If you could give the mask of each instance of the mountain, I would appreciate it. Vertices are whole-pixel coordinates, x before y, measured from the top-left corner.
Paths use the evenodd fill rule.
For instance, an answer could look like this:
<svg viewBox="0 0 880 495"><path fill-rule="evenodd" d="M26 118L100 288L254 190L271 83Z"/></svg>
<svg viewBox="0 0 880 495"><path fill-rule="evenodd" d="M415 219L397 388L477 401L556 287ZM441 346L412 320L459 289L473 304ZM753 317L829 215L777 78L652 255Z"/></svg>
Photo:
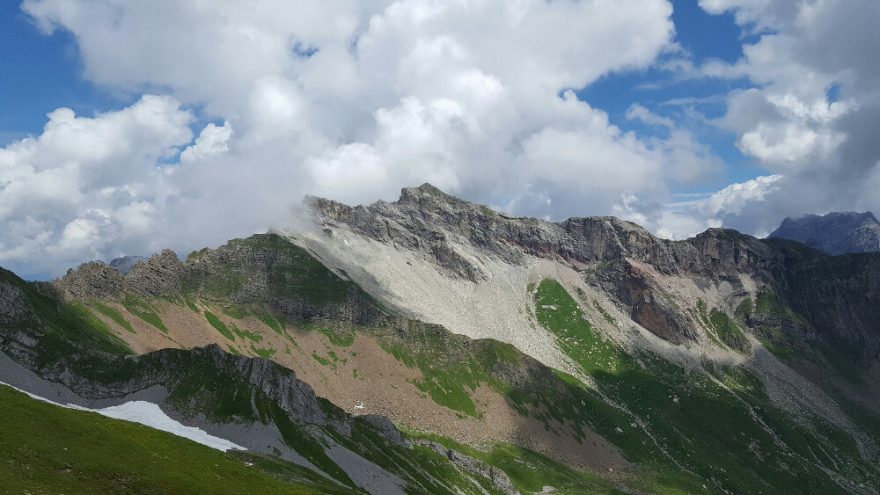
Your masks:
<svg viewBox="0 0 880 495"><path fill-rule="evenodd" d="M851 253L876 252L880 250L880 221L870 212L859 213L853 212L832 212L825 215L807 215L797 218L786 218L782 223L769 237L793 240L832 255Z"/></svg>
<svg viewBox="0 0 880 495"><path fill-rule="evenodd" d="M52 283L26 283L8 271L0 274L0 381L60 404L99 409L142 400L157 405L169 418L248 449L221 455L238 463L247 454L273 466L265 472L293 488L323 482L353 493L537 493L550 486L561 493L880 493L880 254L830 256L786 239L759 239L718 228L681 242L658 239L639 226L610 217L574 218L558 223L508 216L450 196L428 184L403 190L399 200L355 207L320 198L305 199L315 227L232 240L220 247L193 252L184 259L167 250L135 265L127 275L101 262L85 263Z"/></svg>

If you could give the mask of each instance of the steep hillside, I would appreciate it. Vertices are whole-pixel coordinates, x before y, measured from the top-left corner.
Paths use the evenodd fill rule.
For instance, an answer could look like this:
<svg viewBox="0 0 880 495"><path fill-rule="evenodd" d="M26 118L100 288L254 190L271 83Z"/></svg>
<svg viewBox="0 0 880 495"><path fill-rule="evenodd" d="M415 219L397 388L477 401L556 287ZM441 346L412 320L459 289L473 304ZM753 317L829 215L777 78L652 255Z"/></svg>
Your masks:
<svg viewBox="0 0 880 495"><path fill-rule="evenodd" d="M3 441L0 445L0 456L5 461L0 473L0 490L4 493L67 493L71 494L116 493L139 493L148 494L212 492L230 494L248 492L287 494L334 494L348 493L343 488L307 470L291 464L284 464L270 458L243 453L225 454L178 437L143 426L102 417L92 413L62 408L34 399L0 384L0 401L5 419L0 425Z"/></svg>
<svg viewBox="0 0 880 495"><path fill-rule="evenodd" d="M763 241L718 228L686 241L662 241L634 224L604 217L551 222L511 217L451 197L428 185L403 190L400 201L353 207L313 197L307 201L318 223L314 230L255 236L192 253L183 262L169 250L135 264L127 275L101 263L87 263L51 284L27 284L5 271L0 283L0 381L90 407L146 397L176 419L263 454L294 463L350 489L374 493L537 492L550 485L564 493L880 493L880 399L879 333L880 255L827 256L786 240Z"/></svg>
<svg viewBox="0 0 880 495"><path fill-rule="evenodd" d="M778 238L796 241L829 254L834 255L853 253L876 252L880 251L880 221L870 212L859 213L853 212L832 212L825 215L807 215L796 218L786 218L776 230L770 234L769 238Z"/></svg>

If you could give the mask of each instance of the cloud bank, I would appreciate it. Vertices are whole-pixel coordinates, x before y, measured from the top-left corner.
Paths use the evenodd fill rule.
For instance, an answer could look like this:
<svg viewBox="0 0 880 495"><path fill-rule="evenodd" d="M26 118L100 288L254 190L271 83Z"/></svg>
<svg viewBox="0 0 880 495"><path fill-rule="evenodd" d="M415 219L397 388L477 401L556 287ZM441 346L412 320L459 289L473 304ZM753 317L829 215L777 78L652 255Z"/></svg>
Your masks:
<svg viewBox="0 0 880 495"><path fill-rule="evenodd" d="M29 274L54 275L83 260L147 253L169 246L181 252L292 222L291 210L306 192L353 203L396 198L400 187L428 181L449 192L515 213L557 219L572 215L618 214L641 222L665 236L680 237L721 223L757 232L784 213L843 205L871 207L877 200L867 187L880 185L876 131L878 62L866 47L879 46L868 15L871 1L775 2L704 0L701 7L712 13L732 11L745 30L762 34L737 64L710 63L698 68L699 77L746 78L755 87L726 95L727 113L713 124L736 134L739 148L767 168L767 175L697 199L672 196L673 190L698 184L723 166L689 131L637 104L630 108L626 118L661 131L646 137L613 126L605 112L576 97L574 92L609 74L646 69L677 48L670 4L667 0L510 0L288 1L240 2L81 0L26 0L21 7L44 33L67 30L76 38L85 78L111 90L142 96L128 107L93 116L78 116L64 107L51 113L42 134L0 148L0 264ZM835 202L841 190L823 191L821 178L859 186L854 196ZM856 27L845 36L835 35L832 28L845 20Z"/></svg>
<svg viewBox="0 0 880 495"><path fill-rule="evenodd" d="M872 0L814 0L810 1L700 0L700 6L712 13L732 12L743 30L756 36L756 41L743 45L744 56L734 64L713 63L701 68L707 77L746 78L754 87L733 92L727 96L727 111L717 124L735 133L739 149L762 165L771 174L781 175L763 195L761 201L747 203L738 211L728 211L720 217L726 225L754 232L769 232L785 217L811 212L823 213L834 210L880 210L880 89L880 58L875 53L880 44L880 4Z"/></svg>

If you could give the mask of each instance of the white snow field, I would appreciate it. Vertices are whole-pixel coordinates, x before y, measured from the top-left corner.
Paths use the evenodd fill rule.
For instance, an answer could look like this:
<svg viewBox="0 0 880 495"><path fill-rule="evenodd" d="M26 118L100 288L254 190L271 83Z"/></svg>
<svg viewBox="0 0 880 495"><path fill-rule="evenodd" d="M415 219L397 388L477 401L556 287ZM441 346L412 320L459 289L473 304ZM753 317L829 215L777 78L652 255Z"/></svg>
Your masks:
<svg viewBox="0 0 880 495"><path fill-rule="evenodd" d="M170 417L157 405L146 401L131 401L120 405L99 409L91 409L72 404L60 404L5 383L0 380L0 385L4 385L23 393L32 398L64 408L95 412L104 416L116 419L137 423L191 440L195 442L224 452L232 449L243 450L247 449L225 439L211 435L199 428L184 425Z"/></svg>

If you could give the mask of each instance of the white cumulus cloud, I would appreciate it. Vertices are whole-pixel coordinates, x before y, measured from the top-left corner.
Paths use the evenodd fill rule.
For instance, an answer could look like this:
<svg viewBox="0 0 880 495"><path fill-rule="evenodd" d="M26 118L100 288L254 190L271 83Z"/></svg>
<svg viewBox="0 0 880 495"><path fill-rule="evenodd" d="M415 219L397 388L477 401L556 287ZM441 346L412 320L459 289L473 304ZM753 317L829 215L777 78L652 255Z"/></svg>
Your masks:
<svg viewBox="0 0 880 495"><path fill-rule="evenodd" d="M586 213L607 213L623 193L651 198L667 196L670 185L694 180L715 165L691 135L672 133L668 139L642 139L611 124L606 113L574 97L573 92L610 73L648 67L675 42L668 0L592 0L549 2L542 0L385 1L275 0L256 3L224 1L25 0L21 7L44 33L65 29L75 36L86 79L118 92L136 94L145 88L162 88L163 96L145 96L132 106L92 117L76 116L65 108L52 113L42 135L10 144L0 152L4 181L0 195L0 263L35 274L58 275L65 267L87 259L146 253L167 246L184 251L291 222L291 210L307 192L354 203L395 198L400 187L427 182L473 200L510 207L517 213L556 217ZM193 112L214 122L193 131Z"/></svg>

